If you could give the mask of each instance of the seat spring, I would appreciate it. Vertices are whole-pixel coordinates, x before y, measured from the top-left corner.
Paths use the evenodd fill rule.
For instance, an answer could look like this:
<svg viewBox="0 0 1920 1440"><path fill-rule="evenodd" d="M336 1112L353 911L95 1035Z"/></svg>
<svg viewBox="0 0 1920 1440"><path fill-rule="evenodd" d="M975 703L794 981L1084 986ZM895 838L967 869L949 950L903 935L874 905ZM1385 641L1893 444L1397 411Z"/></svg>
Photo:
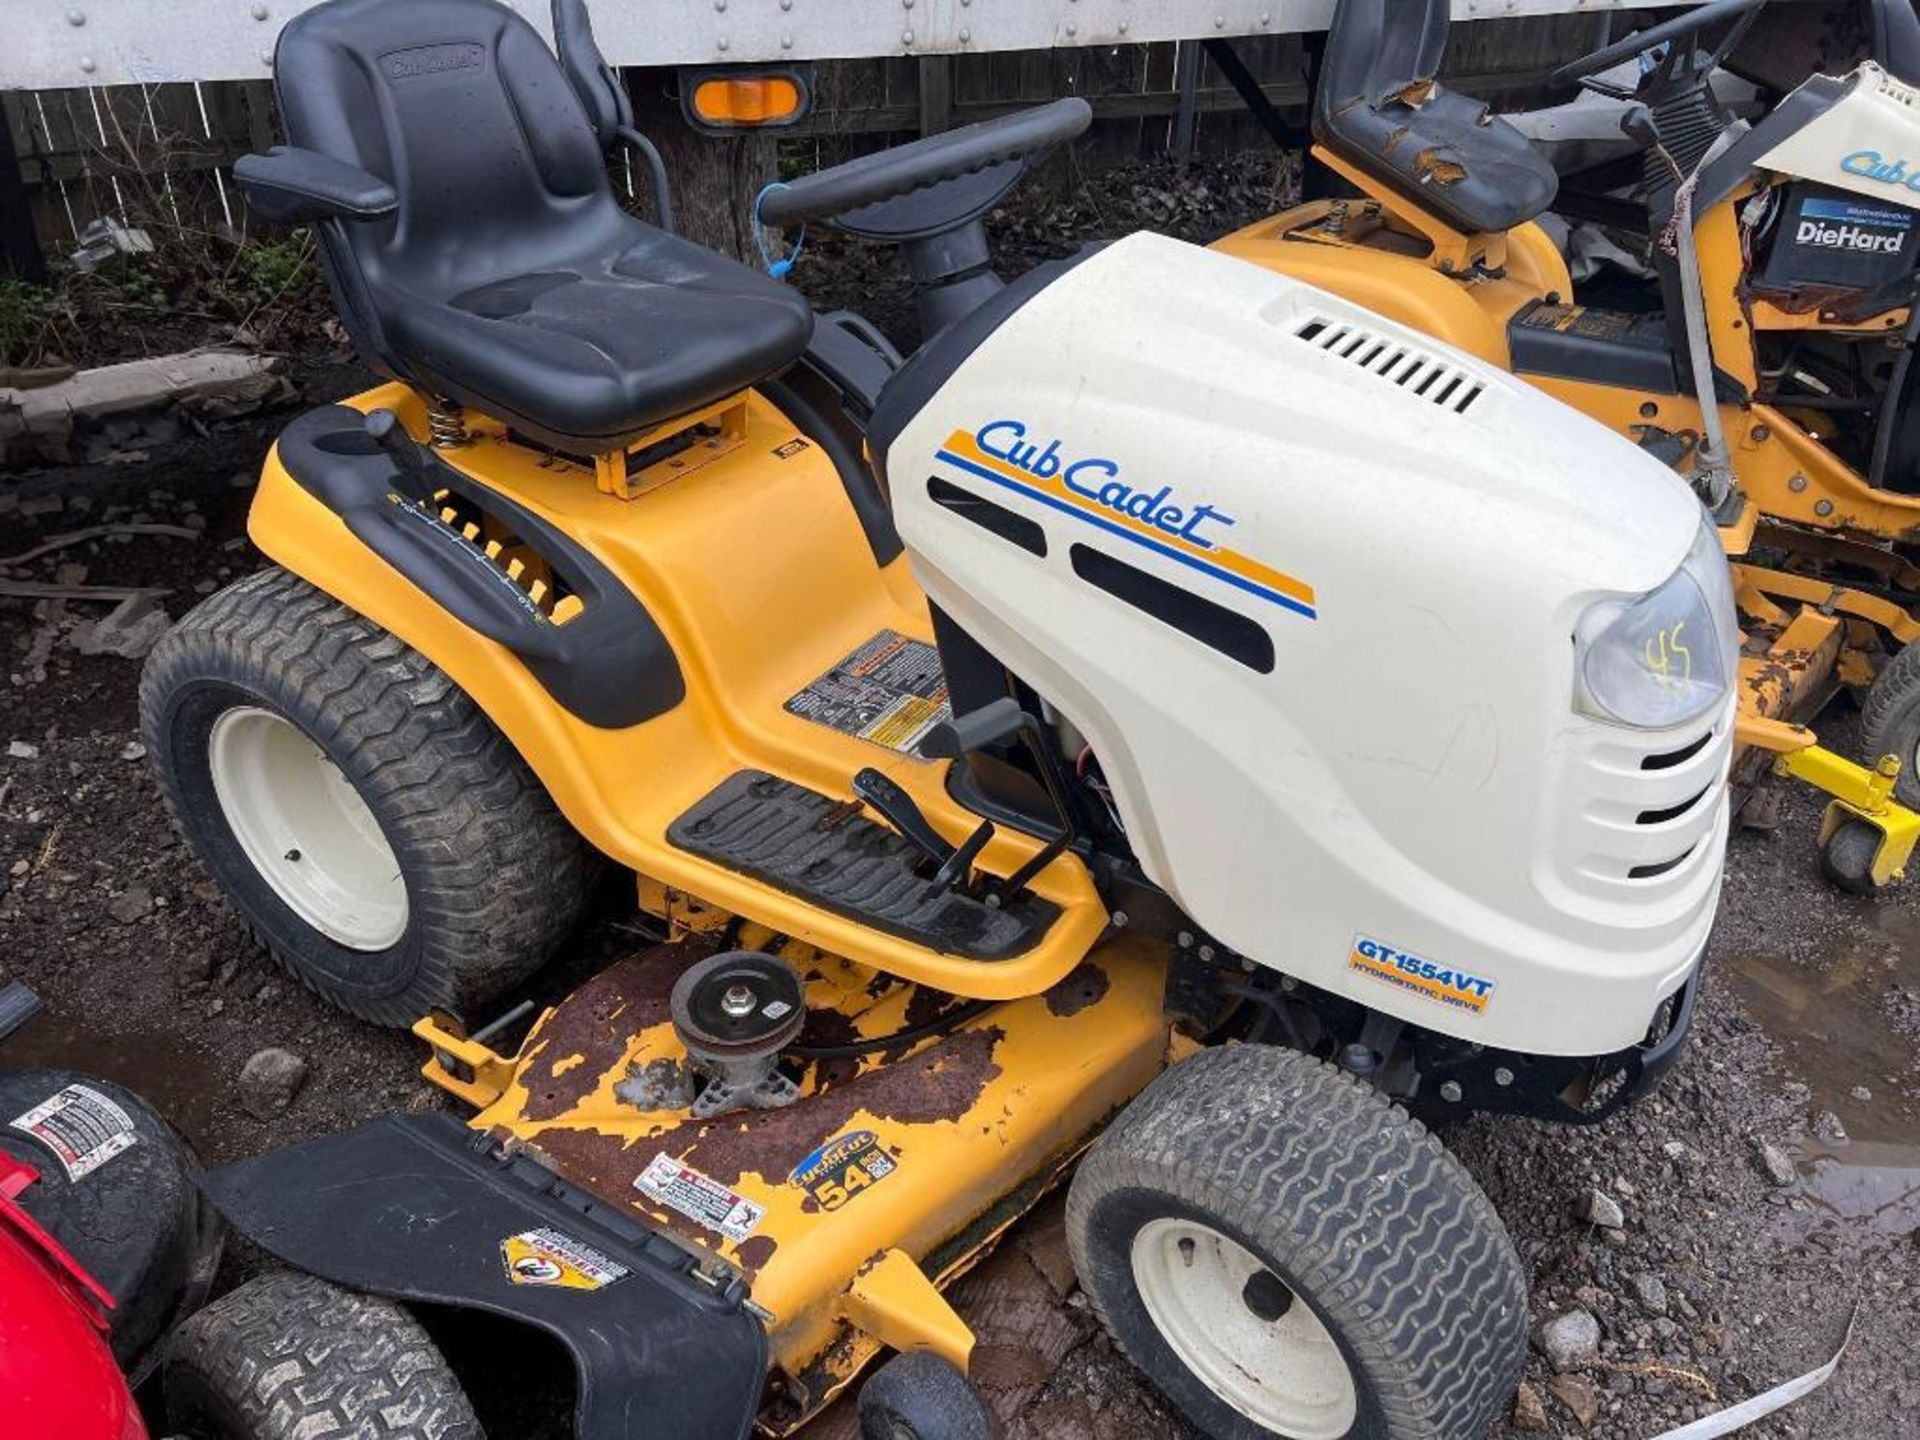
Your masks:
<svg viewBox="0 0 1920 1440"><path fill-rule="evenodd" d="M472 437L465 427L463 408L445 397L434 396L428 400L428 421L430 445L436 449L458 448L471 442Z"/></svg>

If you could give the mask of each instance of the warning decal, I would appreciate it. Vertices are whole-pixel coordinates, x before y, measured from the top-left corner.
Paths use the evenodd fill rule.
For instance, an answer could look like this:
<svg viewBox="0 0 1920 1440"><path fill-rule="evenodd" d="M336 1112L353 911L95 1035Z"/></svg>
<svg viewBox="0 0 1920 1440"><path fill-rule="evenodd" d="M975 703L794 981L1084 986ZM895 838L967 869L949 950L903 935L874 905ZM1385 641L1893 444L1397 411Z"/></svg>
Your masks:
<svg viewBox="0 0 1920 1440"><path fill-rule="evenodd" d="M764 1216L764 1208L740 1196L722 1184L664 1154L657 1155L635 1181L633 1186L651 1199L736 1242L748 1238Z"/></svg>
<svg viewBox="0 0 1920 1440"><path fill-rule="evenodd" d="M552 1228L539 1228L508 1237L501 1242L502 1260L511 1284L594 1291L614 1283L628 1275L628 1269L595 1249Z"/></svg>
<svg viewBox="0 0 1920 1440"><path fill-rule="evenodd" d="M112 1099L87 1085L71 1084L12 1121L10 1127L38 1139L60 1161L70 1181L78 1181L139 1141L130 1116Z"/></svg>
<svg viewBox="0 0 1920 1440"><path fill-rule="evenodd" d="M916 754L918 743L935 725L951 717L947 688L935 646L884 630L785 703L788 712L907 755Z"/></svg>

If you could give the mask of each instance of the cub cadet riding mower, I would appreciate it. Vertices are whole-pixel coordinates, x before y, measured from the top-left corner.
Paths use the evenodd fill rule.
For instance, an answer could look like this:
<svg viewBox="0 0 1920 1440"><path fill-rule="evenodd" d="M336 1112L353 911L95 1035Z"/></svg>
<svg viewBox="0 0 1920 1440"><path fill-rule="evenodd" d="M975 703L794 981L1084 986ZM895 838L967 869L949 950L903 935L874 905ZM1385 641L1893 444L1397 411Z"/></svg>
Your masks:
<svg viewBox="0 0 1920 1440"><path fill-rule="evenodd" d="M1446 44L1447 0L1339 0L1311 105L1315 156L1363 198L1312 201L1219 240L1216 250L1337 293L1499 366L1624 434L1689 477L1718 521L1745 619L1736 782L1755 779L1766 762L1833 795L1820 837L1826 873L1845 888L1865 892L1903 875L1920 826L1920 600L1920 373L1909 373L1920 320L1913 301L1920 172L1920 24L1909 0L1870 0L1877 57L1843 80L1815 73L1749 129L1714 99L1709 79L1740 43L1766 0L1717 0L1600 49L1554 73L1632 102L1624 128L1644 143L1646 214L1665 312L1638 313L1580 304L1564 260L1534 218L1555 202L1556 173L1513 126L1433 79ZM1328 352L1403 387L1421 379L1418 364L1363 324L1324 332ZM1868 767L1821 748L1808 724L1842 687L1863 696ZM1631 93L1595 78L1638 55L1642 80ZM1601 201L1608 223L1631 223L1619 202ZM1726 26L1710 53L1697 40Z"/></svg>
<svg viewBox="0 0 1920 1440"><path fill-rule="evenodd" d="M144 733L177 822L238 909L295 976L358 1016L414 1026L433 1049L425 1074L478 1113L401 1115L214 1172L206 1188L239 1230L338 1298L291 1306L248 1286L188 1327L198 1376L255 1376L226 1399L234 1435L287 1437L318 1400L380 1383L374 1353L406 1356L439 1436L476 1433L454 1379L404 1314L366 1321L363 1294L503 1315L557 1336L578 1368L578 1435L789 1433L892 1347L862 1398L870 1435L980 1436L985 1422L963 1379L973 1338L939 1293L1075 1163L1067 1219L1077 1274L1122 1348L1200 1430L1222 1437L1479 1437L1517 1380L1527 1313L1522 1271L1491 1207L1459 1166L1393 1100L1590 1122L1646 1091L1684 1045L1720 883L1734 712L1735 609L1725 560L1688 487L1663 464L1499 370L1295 281L1145 233L1003 284L990 270L981 218L1036 159L1089 122L1071 99L850 162L767 195L770 223L821 219L903 247L932 337L904 364L871 327L621 212L600 149L631 132L576 0L556 4L559 57L495 0L327 0L285 26L275 69L290 145L236 167L260 212L316 225L344 323L387 384L294 421L266 461L250 532L276 566L205 601L154 650L141 687ZM621 865L668 936L543 1009L510 1054L460 1022L535 970L578 912L596 851ZM1358 325L1420 361L1424 384L1397 387L1323 342Z"/></svg>

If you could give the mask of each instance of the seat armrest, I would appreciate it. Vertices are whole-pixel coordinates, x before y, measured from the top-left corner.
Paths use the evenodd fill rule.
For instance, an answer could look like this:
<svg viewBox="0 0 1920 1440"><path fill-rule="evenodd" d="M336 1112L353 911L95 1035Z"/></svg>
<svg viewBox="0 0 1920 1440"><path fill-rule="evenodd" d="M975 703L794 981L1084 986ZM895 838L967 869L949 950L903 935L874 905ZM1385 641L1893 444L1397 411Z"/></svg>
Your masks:
<svg viewBox="0 0 1920 1440"><path fill-rule="evenodd" d="M323 220L365 221L388 215L397 210L398 196L391 185L363 169L315 151L289 146L275 146L264 154L246 154L235 163L233 173L243 189L252 210L270 222L294 224Z"/></svg>

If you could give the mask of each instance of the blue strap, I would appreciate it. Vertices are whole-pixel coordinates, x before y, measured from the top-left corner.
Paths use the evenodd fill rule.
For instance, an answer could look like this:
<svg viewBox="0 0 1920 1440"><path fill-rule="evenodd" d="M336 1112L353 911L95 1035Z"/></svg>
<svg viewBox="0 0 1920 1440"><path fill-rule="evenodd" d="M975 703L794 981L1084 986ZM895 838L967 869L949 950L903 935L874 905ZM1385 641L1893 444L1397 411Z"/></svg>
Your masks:
<svg viewBox="0 0 1920 1440"><path fill-rule="evenodd" d="M761 216L763 200L772 192L789 188L785 182L775 180L763 186L756 196L753 206L755 242L763 265L771 276L777 280L784 280L797 261L804 247L806 236L806 226L804 221L791 249L785 257L777 260L772 258L767 247L766 237L768 229Z"/></svg>

